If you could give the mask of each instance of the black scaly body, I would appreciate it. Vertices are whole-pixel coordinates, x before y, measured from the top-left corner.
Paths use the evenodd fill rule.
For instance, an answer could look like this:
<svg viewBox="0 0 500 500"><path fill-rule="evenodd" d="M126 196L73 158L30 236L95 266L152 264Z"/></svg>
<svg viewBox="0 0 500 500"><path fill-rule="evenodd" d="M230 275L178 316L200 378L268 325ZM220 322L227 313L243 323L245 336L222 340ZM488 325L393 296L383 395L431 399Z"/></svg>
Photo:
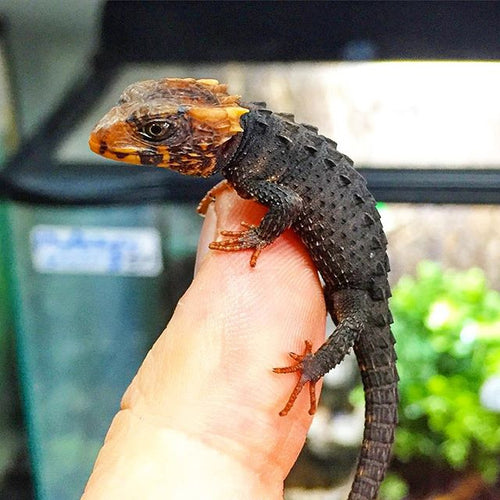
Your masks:
<svg viewBox="0 0 500 500"><path fill-rule="evenodd" d="M273 369L278 373L298 372L301 377L280 415L286 415L304 384L309 383L312 414L315 409L314 384L327 372L337 365L353 346L358 361L365 390L366 408L364 436L358 465L349 500L374 500L387 467L397 419L397 377L394 341L389 326L392 320L388 306L390 291L387 279L389 265L386 253L387 243L373 199L366 187L365 180L353 169L351 160L337 151L335 142L317 134L315 127L294 123L293 116L273 113L258 104L240 105L238 96L227 94L227 86L211 79L167 79L141 81L125 89L118 104L101 119L91 134L89 143L92 150L106 157L129 163L155 165L190 175L207 176L219 171L243 198L255 199L269 208L259 225L239 232L223 231L224 240L210 243L210 248L229 251L254 249L249 265L255 265L259 252L290 226L301 237L325 283L324 294L327 307L337 328L314 355L308 342L304 354L292 356L296 362L292 366ZM218 188L214 188L201 203L200 210L204 210Z"/></svg>
<svg viewBox="0 0 500 500"><path fill-rule="evenodd" d="M386 250L387 242L374 201L363 178L353 167L350 159L337 151L335 143L317 133L315 127L294 123L292 115L281 115L255 105L248 105L251 111L242 118L243 133L235 150L220 162L219 169L242 198L253 198L270 208L256 230L261 240L271 242L290 226L302 239L325 283L324 293L328 310L336 324L336 329L304 368L304 373L312 380L317 380L340 362L352 346L358 361L366 398L364 436L357 470L349 500L365 500L375 498L389 461L397 418L397 373L395 363L394 339L390 330L392 319L388 306L390 291L387 276L389 265Z"/></svg>

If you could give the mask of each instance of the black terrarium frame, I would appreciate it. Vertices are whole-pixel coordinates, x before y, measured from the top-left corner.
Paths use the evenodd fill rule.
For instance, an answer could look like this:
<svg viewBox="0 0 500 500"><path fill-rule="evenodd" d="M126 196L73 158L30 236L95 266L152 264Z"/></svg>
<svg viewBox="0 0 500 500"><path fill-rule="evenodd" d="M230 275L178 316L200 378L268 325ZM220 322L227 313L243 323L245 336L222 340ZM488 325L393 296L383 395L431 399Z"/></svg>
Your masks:
<svg viewBox="0 0 500 500"><path fill-rule="evenodd" d="M262 62L285 61L324 61L345 60L353 54L348 50L354 42L369 41L372 48L369 52L370 60L500 60L500 40L496 28L500 22L500 6L495 2L272 2L171 2L111 1L104 6L100 44L91 69L70 91L32 139L26 141L0 174L0 195L23 201L54 204L119 204L153 201L197 201L216 180L187 179L162 169L140 169L130 166L109 167L96 169L94 165L61 163L54 159L57 147L108 87L119 68L128 63L179 63L245 61ZM358 170L366 177L369 188L377 200L389 202L476 204L500 204L500 168L477 169L409 168L372 169L357 165Z"/></svg>

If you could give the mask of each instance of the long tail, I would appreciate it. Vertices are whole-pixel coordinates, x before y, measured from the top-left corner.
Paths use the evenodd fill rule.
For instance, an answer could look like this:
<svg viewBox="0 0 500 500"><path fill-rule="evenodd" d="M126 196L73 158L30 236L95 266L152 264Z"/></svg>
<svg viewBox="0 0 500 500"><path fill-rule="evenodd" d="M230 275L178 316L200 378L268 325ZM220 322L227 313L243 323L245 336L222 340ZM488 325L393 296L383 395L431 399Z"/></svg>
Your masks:
<svg viewBox="0 0 500 500"><path fill-rule="evenodd" d="M366 329L360 336L354 346L354 350L358 361L365 393L365 427L359 460L354 481L348 499L353 500L371 500L376 498L379 487L383 479L390 460L390 456L397 420L398 395L397 390L398 375L396 368L396 354L394 348L394 340L389 325L392 320L388 308L386 313L379 317L383 321L377 321L378 325L369 324Z"/></svg>

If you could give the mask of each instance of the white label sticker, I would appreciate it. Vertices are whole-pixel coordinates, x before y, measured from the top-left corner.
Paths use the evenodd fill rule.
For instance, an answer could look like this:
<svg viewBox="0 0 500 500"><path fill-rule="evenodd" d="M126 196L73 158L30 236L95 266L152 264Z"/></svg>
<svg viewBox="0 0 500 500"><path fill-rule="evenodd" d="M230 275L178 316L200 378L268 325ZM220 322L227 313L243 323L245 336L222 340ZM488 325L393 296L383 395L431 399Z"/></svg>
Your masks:
<svg viewBox="0 0 500 500"><path fill-rule="evenodd" d="M36 225L31 232L32 259L34 267L38 272L47 273L67 273L136 276L157 276L162 270L161 246L160 233L154 228L125 228L91 227L48 225Z"/></svg>

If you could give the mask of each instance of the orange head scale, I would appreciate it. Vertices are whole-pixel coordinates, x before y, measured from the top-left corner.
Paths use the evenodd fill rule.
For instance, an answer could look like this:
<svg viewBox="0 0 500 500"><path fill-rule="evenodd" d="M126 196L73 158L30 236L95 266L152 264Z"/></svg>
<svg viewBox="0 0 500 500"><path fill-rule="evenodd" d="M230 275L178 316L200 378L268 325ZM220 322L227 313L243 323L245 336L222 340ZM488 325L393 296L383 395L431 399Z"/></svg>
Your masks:
<svg viewBox="0 0 500 500"><path fill-rule="evenodd" d="M216 168L217 159L230 139L243 131L240 122L241 116L250 110L239 105L239 96L227 94L227 86L210 79L182 79L166 78L158 80L148 80L131 85L123 92L117 105L110 110L98 123L90 135L89 143L91 150L105 157L129 163L165 167L186 174L206 177L212 174Z"/></svg>

